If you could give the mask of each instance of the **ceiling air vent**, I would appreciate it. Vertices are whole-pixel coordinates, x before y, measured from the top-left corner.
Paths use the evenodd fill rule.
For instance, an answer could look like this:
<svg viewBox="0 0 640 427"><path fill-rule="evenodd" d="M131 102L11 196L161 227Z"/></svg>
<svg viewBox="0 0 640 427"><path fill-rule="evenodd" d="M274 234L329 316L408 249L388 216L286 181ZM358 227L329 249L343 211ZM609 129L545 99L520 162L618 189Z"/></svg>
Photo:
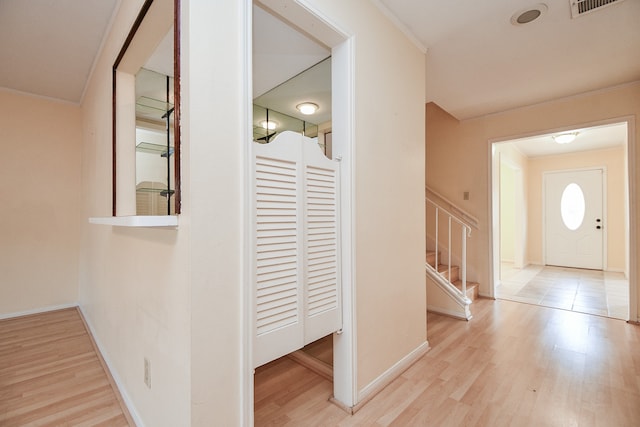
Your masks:
<svg viewBox="0 0 640 427"><path fill-rule="evenodd" d="M625 0L569 0L571 5L572 18L577 18L575 17L581 16L587 13L595 11L614 4L615 3L619 3Z"/></svg>

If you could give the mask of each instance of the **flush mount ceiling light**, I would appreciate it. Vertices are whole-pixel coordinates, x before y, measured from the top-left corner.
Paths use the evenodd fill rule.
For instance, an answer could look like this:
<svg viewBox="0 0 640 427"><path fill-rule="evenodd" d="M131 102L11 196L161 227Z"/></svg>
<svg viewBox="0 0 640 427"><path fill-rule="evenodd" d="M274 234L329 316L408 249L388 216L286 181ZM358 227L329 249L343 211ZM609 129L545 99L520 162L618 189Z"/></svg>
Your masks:
<svg viewBox="0 0 640 427"><path fill-rule="evenodd" d="M531 22L541 17L547 10L546 4L541 3L533 6L522 9L513 14L511 18L511 23L514 25L523 25Z"/></svg>
<svg viewBox="0 0 640 427"><path fill-rule="evenodd" d="M553 135L552 137L556 143L561 144L567 144L573 142L576 138L578 134L578 132L567 132L569 133L564 133L556 135Z"/></svg>
<svg viewBox="0 0 640 427"><path fill-rule="evenodd" d="M305 103L298 104L296 107L302 114L306 115L310 115L315 113L318 109L319 108L317 104L309 102L305 102Z"/></svg>
<svg viewBox="0 0 640 427"><path fill-rule="evenodd" d="M264 129L272 130L276 129L277 125L276 123L277 122L264 120L259 123Z"/></svg>

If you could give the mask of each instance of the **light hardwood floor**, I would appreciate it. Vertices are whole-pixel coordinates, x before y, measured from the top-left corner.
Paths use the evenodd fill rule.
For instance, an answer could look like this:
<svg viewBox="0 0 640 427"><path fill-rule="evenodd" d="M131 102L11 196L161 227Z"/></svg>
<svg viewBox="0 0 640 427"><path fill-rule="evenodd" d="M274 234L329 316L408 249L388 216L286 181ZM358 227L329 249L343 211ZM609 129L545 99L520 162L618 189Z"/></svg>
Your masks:
<svg viewBox="0 0 640 427"><path fill-rule="evenodd" d="M109 426L117 427L134 425L103 366L77 309L73 308L0 321L0 426Z"/></svg>
<svg viewBox="0 0 640 427"><path fill-rule="evenodd" d="M431 350L352 417L328 401L332 391L332 384L285 357L257 369L255 377L255 426L577 426L640 427L640 327L614 319L509 301L480 299L473 303L473 320L466 322L432 314L428 314L428 336Z"/></svg>

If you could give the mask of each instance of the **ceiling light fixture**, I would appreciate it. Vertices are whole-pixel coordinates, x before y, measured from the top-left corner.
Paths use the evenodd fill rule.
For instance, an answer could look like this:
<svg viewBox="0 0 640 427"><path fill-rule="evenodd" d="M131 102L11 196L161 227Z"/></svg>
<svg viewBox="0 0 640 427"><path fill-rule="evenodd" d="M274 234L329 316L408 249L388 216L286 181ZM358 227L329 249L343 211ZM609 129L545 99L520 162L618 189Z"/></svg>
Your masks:
<svg viewBox="0 0 640 427"><path fill-rule="evenodd" d="M547 11L547 7L545 3L542 3L520 10L512 15L511 20L512 25L523 25L531 22L537 19L543 15Z"/></svg>
<svg viewBox="0 0 640 427"><path fill-rule="evenodd" d="M264 120L259 123L262 127L262 128L270 130L275 130L277 126L276 122Z"/></svg>
<svg viewBox="0 0 640 427"><path fill-rule="evenodd" d="M567 144L573 142L576 138L578 134L578 132L567 132L569 133L564 133L556 135L553 135L552 137L556 143L561 144Z"/></svg>
<svg viewBox="0 0 640 427"><path fill-rule="evenodd" d="M306 115L310 115L315 113L318 109L319 108L317 104L309 102L305 102L300 104L299 103L296 107L302 114Z"/></svg>

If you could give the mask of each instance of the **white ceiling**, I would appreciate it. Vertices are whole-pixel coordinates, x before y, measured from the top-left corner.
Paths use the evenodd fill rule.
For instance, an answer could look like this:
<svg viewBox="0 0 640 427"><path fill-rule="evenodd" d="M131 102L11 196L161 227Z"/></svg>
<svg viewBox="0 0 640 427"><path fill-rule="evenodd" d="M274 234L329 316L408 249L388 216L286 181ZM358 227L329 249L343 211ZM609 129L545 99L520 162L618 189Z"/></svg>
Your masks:
<svg viewBox="0 0 640 427"><path fill-rule="evenodd" d="M511 16L517 11L535 4L540 0L371 0L389 14L417 43L427 49L426 101L433 101L458 118L463 119L558 98L640 79L640 0L621 0L608 7L572 20L569 0L547 0L548 11L539 19L529 24L518 26L511 25ZM0 56L4 65L0 68L0 87L76 102L80 100L98 50L118 0L0 0ZM290 28L284 30L277 19L256 6L254 10L254 96L259 96L328 56L328 49L311 41Z"/></svg>
<svg viewBox="0 0 640 427"><path fill-rule="evenodd" d="M85 86L108 25L118 0L0 0L0 56L2 63L0 70L0 87L77 103L81 101Z"/></svg>
<svg viewBox="0 0 640 427"><path fill-rule="evenodd" d="M624 0L572 20L570 2L576 0L546 0L547 12L538 19L526 25L514 26L510 21L513 14L523 9L538 4L541 0L372 0L393 15L411 36L427 49L427 101L432 101L459 119L464 119L558 98L640 79L640 0Z"/></svg>
<svg viewBox="0 0 640 427"><path fill-rule="evenodd" d="M506 141L513 144L522 154L530 158L563 154L573 152L622 147L626 145L628 136L626 122L617 124L598 126L586 128L569 129L558 132ZM553 135L563 134L569 132L577 132L576 140L568 144L557 144L553 139Z"/></svg>

